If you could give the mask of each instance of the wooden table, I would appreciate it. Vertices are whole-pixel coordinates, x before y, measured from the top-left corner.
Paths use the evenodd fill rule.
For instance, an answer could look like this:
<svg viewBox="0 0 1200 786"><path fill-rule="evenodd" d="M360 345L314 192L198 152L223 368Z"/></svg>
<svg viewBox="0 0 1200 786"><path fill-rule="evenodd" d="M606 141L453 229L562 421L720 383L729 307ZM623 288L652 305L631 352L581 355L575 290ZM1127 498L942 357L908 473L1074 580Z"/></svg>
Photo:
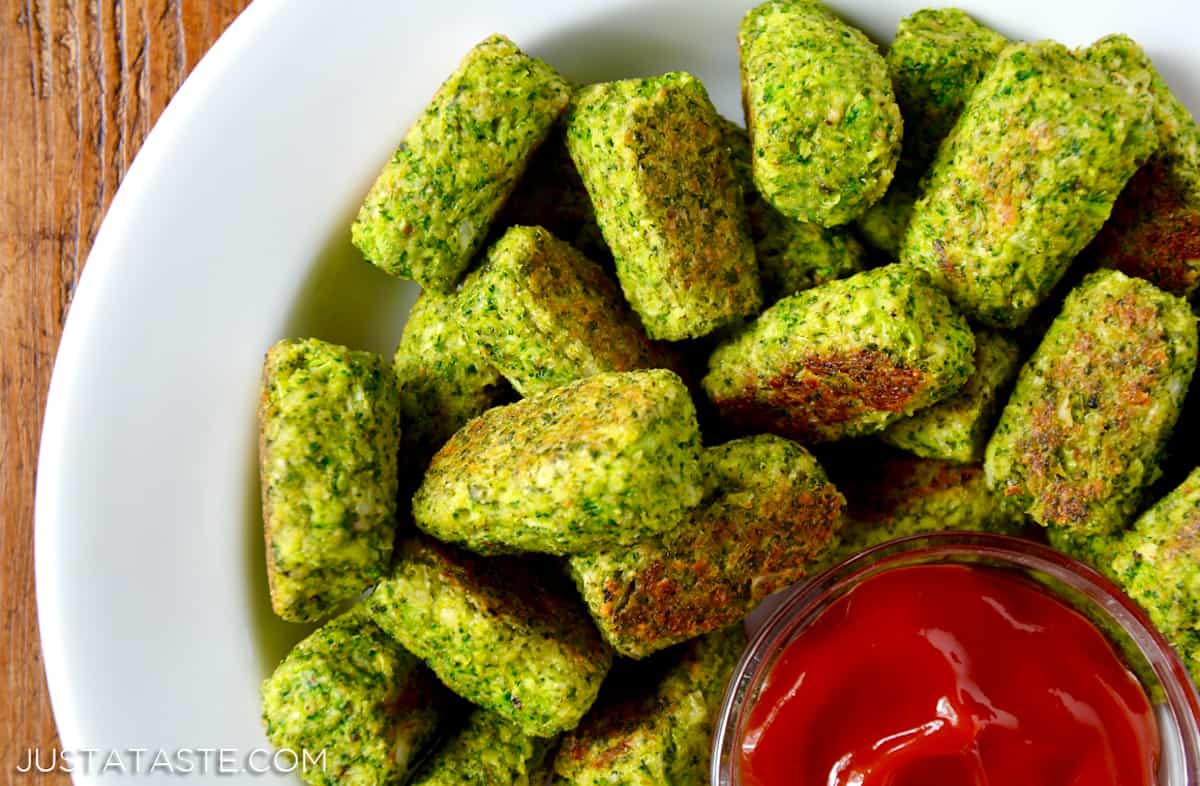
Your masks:
<svg viewBox="0 0 1200 786"><path fill-rule="evenodd" d="M50 373L72 294L106 209L146 134L192 67L249 0L0 0L4 15L0 25L0 415L0 593L4 614L0 658L5 676L0 691L0 782L68 784L67 775L15 777L15 768L30 746L48 753L58 742L46 691L34 601L33 540L33 500L38 444Z"/></svg>

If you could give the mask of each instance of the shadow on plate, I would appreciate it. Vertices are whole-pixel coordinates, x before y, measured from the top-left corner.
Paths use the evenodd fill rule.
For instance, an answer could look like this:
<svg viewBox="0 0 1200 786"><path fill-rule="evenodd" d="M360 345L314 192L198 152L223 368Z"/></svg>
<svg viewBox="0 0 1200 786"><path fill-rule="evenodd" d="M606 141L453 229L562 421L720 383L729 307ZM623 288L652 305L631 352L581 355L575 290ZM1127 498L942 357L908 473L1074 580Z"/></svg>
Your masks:
<svg viewBox="0 0 1200 786"><path fill-rule="evenodd" d="M691 0L664 0L660 2L617 5L526 42L531 53L546 60L568 78L578 83L585 83L655 75L674 70L689 70L712 88L721 75L736 74L738 69L736 31L743 9L739 3L719 4L698 14ZM741 117L736 91L711 95L718 109L729 116ZM678 36L663 32L677 28L685 23L693 33L686 44Z"/></svg>
<svg viewBox="0 0 1200 786"><path fill-rule="evenodd" d="M349 230L353 217L352 211L337 222L336 230L314 262L309 277L284 325L283 335L291 337L315 337L354 348L375 351L390 358L396 347L408 313L420 290L415 284L392 277L366 262L350 241Z"/></svg>
<svg viewBox="0 0 1200 786"><path fill-rule="evenodd" d="M379 352L389 359L399 339L406 317L419 290L416 285L390 277L364 261L348 239L352 213L337 220L337 229L313 262L310 274L284 324L282 335L289 337L314 337L355 348ZM282 620L271 610L265 563L265 551L257 458L257 422L248 426L244 517L246 544L245 584L251 593L250 604L261 674L265 679L296 642L315 629L315 625L290 623Z"/></svg>

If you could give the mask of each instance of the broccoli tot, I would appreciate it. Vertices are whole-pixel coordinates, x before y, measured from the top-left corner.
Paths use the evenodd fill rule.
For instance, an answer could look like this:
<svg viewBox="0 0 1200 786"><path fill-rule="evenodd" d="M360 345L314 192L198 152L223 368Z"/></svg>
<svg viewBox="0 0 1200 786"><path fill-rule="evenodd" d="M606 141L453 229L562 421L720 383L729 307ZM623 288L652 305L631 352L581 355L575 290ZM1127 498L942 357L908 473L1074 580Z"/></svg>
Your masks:
<svg viewBox="0 0 1200 786"><path fill-rule="evenodd" d="M424 665L386 635L359 608L329 622L298 644L262 685L263 715L268 739L275 747L293 751L303 764L308 758L320 763L303 767L302 777L313 786L398 786L405 781L415 764L437 735L441 723L457 709L453 697Z"/></svg>
<svg viewBox="0 0 1200 786"><path fill-rule="evenodd" d="M1067 528L1078 534L1110 534L1126 524L1140 505L1143 489L1158 477L1162 449L1178 417L1197 360L1197 322L1185 301L1114 270L1095 271L1073 290L1029 362L1024 367L985 452L988 483L1042 525Z"/></svg>
<svg viewBox="0 0 1200 786"><path fill-rule="evenodd" d="M316 621L332 613L339 605L354 598L382 576L390 558L394 536L398 480L397 459L400 438L399 405L395 380L382 357L312 339L279 341L268 351L264 367L259 408L259 454L268 575L272 606L278 615L289 621Z"/></svg>
<svg viewBox="0 0 1200 786"><path fill-rule="evenodd" d="M837 475L848 499L845 521L840 531L837 545L822 569L862 551L896 538L954 530L1018 535L1024 524L1022 513L1005 504L1003 497L988 488L982 466L925 459L903 454L887 455L865 466L858 460Z"/></svg>
<svg viewBox="0 0 1200 786"><path fill-rule="evenodd" d="M815 287L777 302L742 331L720 345L711 356L703 387L722 415L743 428L767 431L805 442L826 441L878 432L898 419L941 400L961 387L973 371L974 338L966 322L920 272L894 264Z"/></svg>
<svg viewBox="0 0 1200 786"><path fill-rule="evenodd" d="M730 149L735 168L742 186L751 237L754 243L765 304L772 304L781 298L826 282L851 275L865 268L866 252L861 243L844 228L828 228L793 220L781 214L759 195L753 180L750 143L746 131L732 122L722 119L724 142Z"/></svg>
<svg viewBox="0 0 1200 786"><path fill-rule="evenodd" d="M946 399L893 424L879 436L884 442L923 457L968 463L983 461L985 447L1001 403L999 397L1016 376L1019 369L1019 348L1014 340L989 330L976 333L975 370L961 390Z"/></svg>
<svg viewBox="0 0 1200 786"><path fill-rule="evenodd" d="M1003 35L981 24L958 8L922 9L902 20L885 58L895 86L898 104L906 120L902 155L922 167L934 159L943 140L950 132L975 88L995 63L997 58L1009 42Z"/></svg>
<svg viewBox="0 0 1200 786"><path fill-rule="evenodd" d="M1002 50L995 64L968 98L959 120L939 149L915 207L899 260L925 270L968 316L991 327L1018 328L1061 278L1070 262L1098 232L1124 185L1155 148L1157 140L1148 105L1114 81L1102 68L1079 59L1058 43L1015 43Z"/></svg>
<svg viewBox="0 0 1200 786"><path fill-rule="evenodd" d="M529 736L515 725L486 710L478 709L471 713L463 726L441 745L412 781L410 786L540 786L544 782L537 779L550 745L550 740Z"/></svg>
<svg viewBox="0 0 1200 786"><path fill-rule="evenodd" d="M567 112L567 146L592 200L600 229L613 254L622 290L651 338L671 341L703 336L758 311L761 301L754 249L746 227L742 197L728 149L723 143L720 120L702 84L690 74L673 72L655 78L602 83L580 89Z"/></svg>
<svg viewBox="0 0 1200 786"><path fill-rule="evenodd" d="M1111 551L1110 572L1128 595L1144 607L1155 625L1179 652L1194 680L1200 675L1200 568L1200 474L1198 468L1177 488L1144 513Z"/></svg>
<svg viewBox="0 0 1200 786"><path fill-rule="evenodd" d="M700 436L694 407L686 387L674 373L663 369L594 375L486 413L464 426L435 456L412 502L416 525L431 535L485 554L526 551L565 554L629 544L673 529L701 498Z"/></svg>
<svg viewBox="0 0 1200 786"><path fill-rule="evenodd" d="M881 198L891 182L900 152L902 121L884 59L872 42L860 31L846 24L815 0L768 0L745 14L739 29L739 48L746 119L753 150L753 179L764 198L787 217L828 227L848 223Z"/></svg>
<svg viewBox="0 0 1200 786"><path fill-rule="evenodd" d="M1002 35L980 24L958 8L920 10L902 20L885 58L904 120L904 133L900 160L894 180L883 198L858 219L857 225L870 244L896 259L919 192L919 180L936 154L940 143L951 130L971 93L1008 42Z"/></svg>
<svg viewBox="0 0 1200 786"><path fill-rule="evenodd" d="M427 291L421 293L410 312L395 354L393 366L398 383L401 414L401 471L408 489L415 487L433 454L463 425L511 394L505 379L488 361L481 350L455 320L455 299Z"/></svg>
<svg viewBox="0 0 1200 786"><path fill-rule="evenodd" d="M1166 291L1193 299L1200 285L1200 196L1190 196L1178 186L1175 175L1165 161L1156 158L1139 170L1129 182L1115 206L1111 217L1091 246L1091 254L1100 265L1148 280Z"/></svg>
<svg viewBox="0 0 1200 786"><path fill-rule="evenodd" d="M570 244L591 259L611 269L611 255L603 240L589 195L566 147L565 129L560 122L533 156L524 175L507 201L497 222L500 227L519 226L540 226Z"/></svg>
<svg viewBox="0 0 1200 786"><path fill-rule="evenodd" d="M543 142L570 99L570 85L545 62L525 55L506 37L494 34L473 48L444 83L403 140L369 192L352 228L352 240L370 262L392 275L414 280L425 288L448 294L463 274L536 148Z"/></svg>
<svg viewBox="0 0 1200 786"><path fill-rule="evenodd" d="M624 547L572 556L569 562L572 575L605 639L622 655L639 658L688 638L732 625L746 615L761 599L807 575L831 544L845 502L813 457L801 446L770 434L736 440L704 451L702 458L709 495L672 533Z"/></svg>
<svg viewBox="0 0 1200 786"><path fill-rule="evenodd" d="M1057 550L1116 580L1112 570L1112 560L1116 549L1121 542L1121 533L1081 534L1071 529L1055 526L1046 527L1046 535L1048 544Z"/></svg>
<svg viewBox="0 0 1200 786"><path fill-rule="evenodd" d="M669 786L706 783L714 723L728 679L747 642L740 625L696 639L661 654L655 661L633 664L619 682L615 677L605 688L605 694L577 728L567 734L554 762L557 783L578 786Z"/></svg>
<svg viewBox="0 0 1200 786"><path fill-rule="evenodd" d="M1092 244L1092 254L1102 266L1115 268L1132 276L1143 277L1177 296L1192 297L1200 284L1200 125L1172 93L1143 50L1126 35L1105 36L1083 51L1083 57L1104 67L1136 95L1152 104L1161 149L1129 182L1115 204L1112 215Z"/></svg>
<svg viewBox="0 0 1200 786"><path fill-rule="evenodd" d="M621 297L618 287L598 265L541 227L512 227L491 248L483 265L468 276L457 298L459 320L463 329L522 395L529 396L596 373L655 367L668 360L666 352L653 346L643 332L640 323Z"/></svg>
<svg viewBox="0 0 1200 786"><path fill-rule="evenodd" d="M394 573L378 585L366 602L371 618L402 645L422 659L451 690L513 724L528 736L547 737L575 726L594 701L613 658L563 578L559 587L551 570L513 558L482 558L418 535L400 544Z"/></svg>
<svg viewBox="0 0 1200 786"><path fill-rule="evenodd" d="M899 259L901 246L912 216L913 210L920 191L919 182L921 173L913 172L902 160L890 187L883 197L855 221L855 226L863 239L870 247L884 253L891 260Z"/></svg>

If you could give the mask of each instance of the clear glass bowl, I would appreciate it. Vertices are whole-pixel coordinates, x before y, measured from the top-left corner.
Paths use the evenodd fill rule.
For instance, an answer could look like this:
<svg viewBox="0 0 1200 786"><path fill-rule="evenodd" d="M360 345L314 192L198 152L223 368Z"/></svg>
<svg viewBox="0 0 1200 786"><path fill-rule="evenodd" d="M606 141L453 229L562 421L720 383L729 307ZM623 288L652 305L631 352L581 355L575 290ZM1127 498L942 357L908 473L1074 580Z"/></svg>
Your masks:
<svg viewBox="0 0 1200 786"><path fill-rule="evenodd" d="M898 539L861 553L808 582L787 591L753 638L730 679L716 725L711 768L711 786L741 786L739 756L746 720L763 683L781 653L831 605L864 580L894 567L939 563L992 566L1017 572L1042 584L1048 592L1072 606L1108 634L1155 704L1162 750L1158 782L1160 786L1200 786L1200 700L1180 659L1135 603L1102 575L1061 553L1031 541L1004 536L969 533L942 533Z"/></svg>

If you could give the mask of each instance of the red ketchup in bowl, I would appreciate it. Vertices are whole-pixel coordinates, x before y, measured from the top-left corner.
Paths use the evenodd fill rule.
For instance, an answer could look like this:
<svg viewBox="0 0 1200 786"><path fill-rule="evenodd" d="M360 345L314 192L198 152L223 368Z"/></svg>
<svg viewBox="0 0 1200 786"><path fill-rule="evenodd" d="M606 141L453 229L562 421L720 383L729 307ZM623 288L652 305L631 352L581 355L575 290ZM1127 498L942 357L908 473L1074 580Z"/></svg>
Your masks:
<svg viewBox="0 0 1200 786"><path fill-rule="evenodd" d="M995 568L934 564L893 568L869 578L832 604L776 660L750 713L741 748L741 782L747 786L1154 786L1160 741L1151 701L1107 637L1086 618L1024 576Z"/></svg>

